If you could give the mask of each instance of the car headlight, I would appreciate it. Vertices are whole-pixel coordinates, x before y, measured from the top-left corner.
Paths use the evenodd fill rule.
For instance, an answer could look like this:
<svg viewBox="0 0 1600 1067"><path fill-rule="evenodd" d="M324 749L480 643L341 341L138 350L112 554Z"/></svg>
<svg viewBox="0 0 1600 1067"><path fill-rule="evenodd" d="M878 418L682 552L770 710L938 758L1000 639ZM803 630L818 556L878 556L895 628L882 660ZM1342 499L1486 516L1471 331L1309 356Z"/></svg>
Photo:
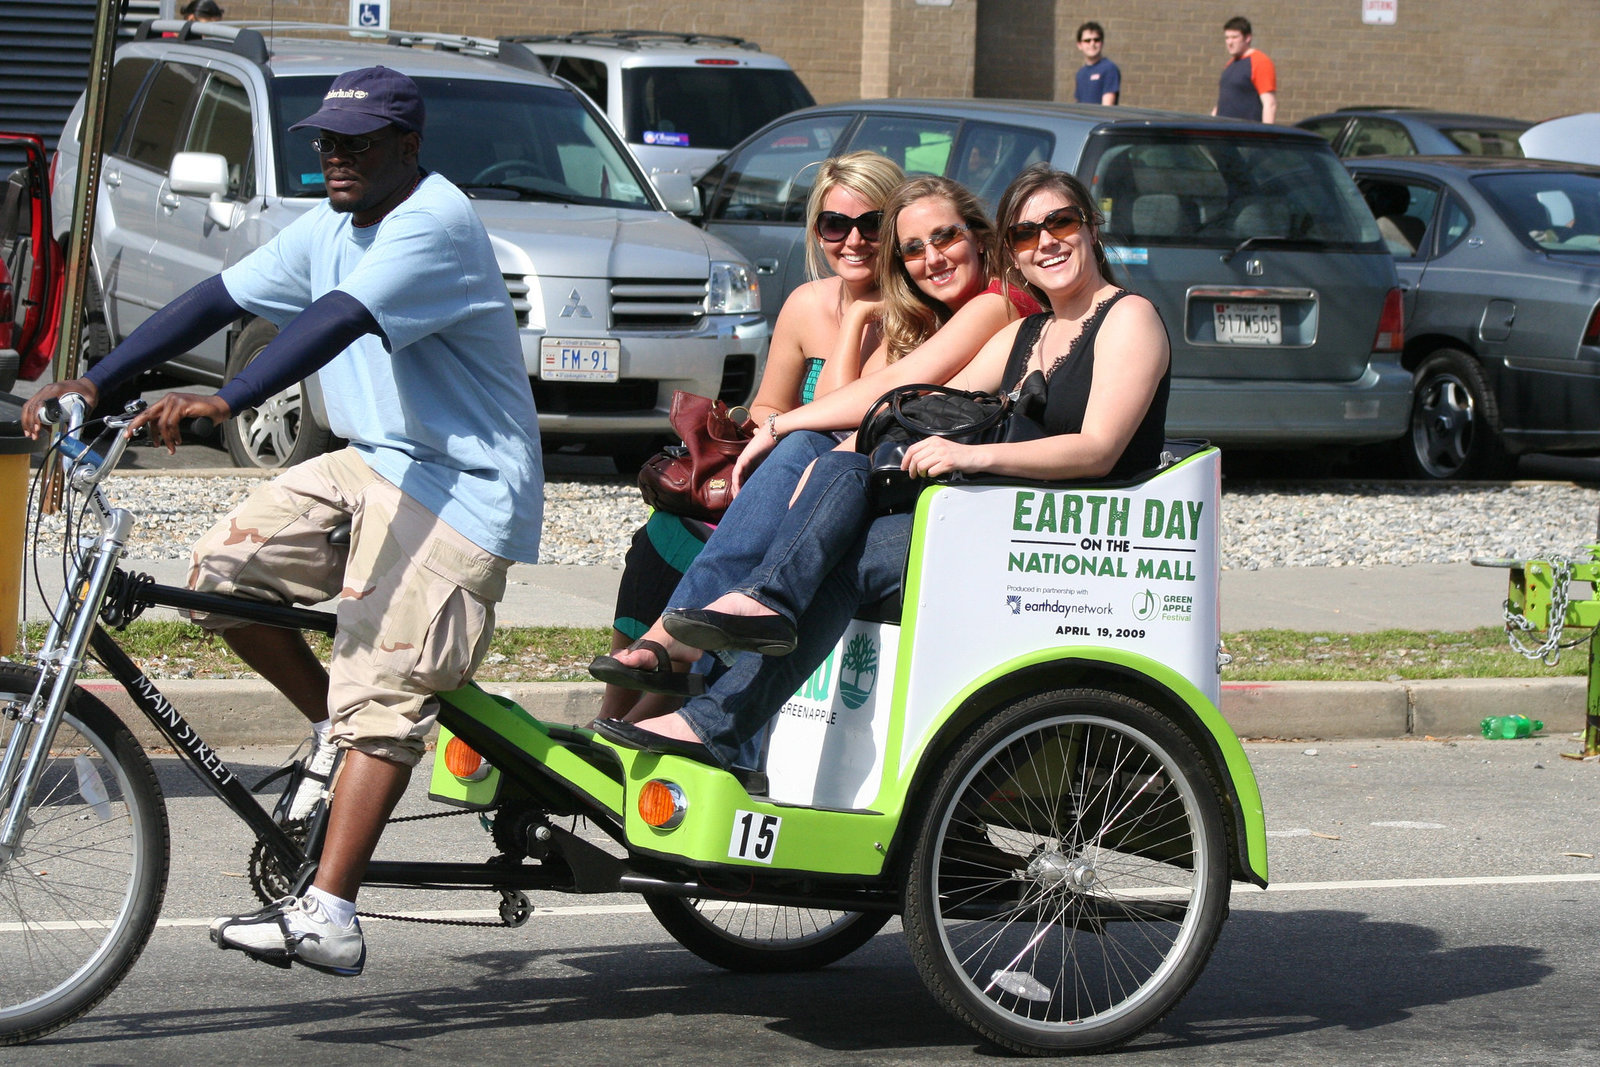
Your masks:
<svg viewBox="0 0 1600 1067"><path fill-rule="evenodd" d="M726 261L712 261L710 265L709 287L705 305L707 314L744 314L760 312L760 299L759 286L754 270L748 264Z"/></svg>

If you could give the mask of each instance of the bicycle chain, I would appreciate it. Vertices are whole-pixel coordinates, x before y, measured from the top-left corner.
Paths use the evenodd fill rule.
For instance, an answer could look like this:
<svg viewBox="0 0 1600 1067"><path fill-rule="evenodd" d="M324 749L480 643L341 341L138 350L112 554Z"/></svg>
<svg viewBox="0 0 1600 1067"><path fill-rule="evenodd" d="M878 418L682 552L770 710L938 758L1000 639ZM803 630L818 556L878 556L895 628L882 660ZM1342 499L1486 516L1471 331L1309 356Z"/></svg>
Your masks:
<svg viewBox="0 0 1600 1067"><path fill-rule="evenodd" d="M434 918L387 913L358 911L357 916L364 918L401 922L477 928L516 928L526 923L532 912L531 901L519 890L500 890L502 919L498 922L477 920ZM252 887L263 902L269 904L288 893L288 880L267 855L264 843L258 841L250 856L249 875ZM391 818L388 822L394 824L474 814L469 808L425 813L417 815ZM307 825L302 820L285 828L291 837L303 845L306 838Z"/></svg>

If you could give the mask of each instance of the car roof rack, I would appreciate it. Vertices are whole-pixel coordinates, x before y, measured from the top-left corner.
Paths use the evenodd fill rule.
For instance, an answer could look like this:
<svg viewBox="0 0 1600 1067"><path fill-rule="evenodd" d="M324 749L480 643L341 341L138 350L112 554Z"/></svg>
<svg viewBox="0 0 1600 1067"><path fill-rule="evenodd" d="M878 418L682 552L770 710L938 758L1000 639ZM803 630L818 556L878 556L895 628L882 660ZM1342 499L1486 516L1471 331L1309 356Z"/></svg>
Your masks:
<svg viewBox="0 0 1600 1067"><path fill-rule="evenodd" d="M420 32L367 29L340 24L307 22L193 22L177 20L149 20L136 30L135 40L166 39L226 48L265 67L271 57L271 38L280 37L342 39L378 43L410 48L425 46L444 52L492 59L513 67L547 75L548 69L535 53L518 42L471 36Z"/></svg>
<svg viewBox="0 0 1600 1067"><path fill-rule="evenodd" d="M681 44L706 47L727 47L760 52L761 48L758 43L739 37L714 34L632 29L582 31L560 34L508 35L500 39L521 43L562 43L603 45L634 50L653 44Z"/></svg>
<svg viewBox="0 0 1600 1067"><path fill-rule="evenodd" d="M134 41L171 39L177 42L215 47L233 52L261 66L267 65L270 55L265 39L256 29L243 25L168 19L154 19L142 22L136 29L133 37Z"/></svg>

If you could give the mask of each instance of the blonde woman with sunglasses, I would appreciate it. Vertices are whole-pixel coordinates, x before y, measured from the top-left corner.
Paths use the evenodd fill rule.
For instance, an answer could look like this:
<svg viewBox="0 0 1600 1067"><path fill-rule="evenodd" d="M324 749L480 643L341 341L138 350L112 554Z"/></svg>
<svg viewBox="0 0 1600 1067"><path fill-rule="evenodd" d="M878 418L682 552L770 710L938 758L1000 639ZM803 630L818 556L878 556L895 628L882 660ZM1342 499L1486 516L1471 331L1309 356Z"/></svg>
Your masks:
<svg viewBox="0 0 1600 1067"><path fill-rule="evenodd" d="M759 425L862 375L862 363L884 366L882 337L875 316L864 316L854 309L878 306L883 207L905 178L898 165L872 152L856 152L821 162L806 205L807 269L811 279L787 297L775 325L760 385L749 411ZM706 523L656 511L635 535L626 557L615 610L612 638L613 654L632 646L646 664L646 678L655 682L650 691L668 695L642 697L638 689L608 684L601 703L600 717L643 718L669 711L699 680L673 670L669 655L636 643L661 613L690 562L698 556L711 532ZM813 442L797 439L785 455L800 470L834 443L821 437ZM794 483L772 505L781 514ZM758 510L762 501L751 499L740 510Z"/></svg>
<svg viewBox="0 0 1600 1067"><path fill-rule="evenodd" d="M1001 227L1011 268L1048 309L1002 328L949 384L960 389L1010 390L1034 373L1043 376L1046 400L1040 420L1050 436L1027 443L965 445L931 437L908 447L902 467L917 478L962 472L1049 480L1128 476L1157 465L1162 445L1170 376L1167 332L1152 303L1115 285L1099 236L1098 221L1088 192L1076 178L1041 165L1024 170L1001 197ZM833 451L818 460L804 489L778 528L760 565L705 608L671 610L663 627L680 645L733 654L728 672L675 714L636 724L598 723L597 730L618 744L649 751L668 752L721 767L756 766L764 729L783 703L830 653L858 607L898 592L913 526L910 514L873 516L868 506L866 456Z"/></svg>

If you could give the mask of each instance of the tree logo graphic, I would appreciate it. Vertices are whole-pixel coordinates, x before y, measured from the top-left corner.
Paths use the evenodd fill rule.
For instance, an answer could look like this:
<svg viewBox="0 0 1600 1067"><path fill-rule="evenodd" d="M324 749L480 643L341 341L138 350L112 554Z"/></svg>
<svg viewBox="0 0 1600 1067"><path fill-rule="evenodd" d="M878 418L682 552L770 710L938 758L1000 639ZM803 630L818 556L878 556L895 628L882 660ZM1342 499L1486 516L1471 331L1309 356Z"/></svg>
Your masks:
<svg viewBox="0 0 1600 1067"><path fill-rule="evenodd" d="M858 634L846 646L841 663L839 682L839 696L849 709L858 709L866 702L875 685L879 658L876 644L865 634Z"/></svg>

